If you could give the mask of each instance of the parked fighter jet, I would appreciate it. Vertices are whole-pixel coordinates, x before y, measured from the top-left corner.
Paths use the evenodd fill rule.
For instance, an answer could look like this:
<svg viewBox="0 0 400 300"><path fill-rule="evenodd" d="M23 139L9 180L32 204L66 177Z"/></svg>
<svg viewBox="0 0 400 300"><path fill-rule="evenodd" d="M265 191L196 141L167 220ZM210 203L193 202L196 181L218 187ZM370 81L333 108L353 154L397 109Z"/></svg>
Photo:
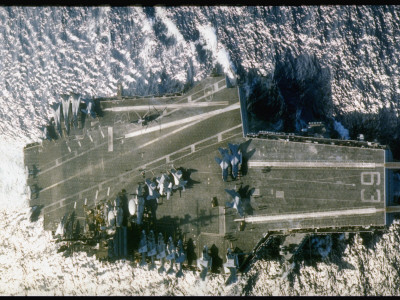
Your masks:
<svg viewBox="0 0 400 300"><path fill-rule="evenodd" d="M228 172L228 168L230 163L230 159L228 150L227 149L219 148L218 149L222 157L222 159L218 157L215 157L215 161L219 164L222 170L222 177L225 182L227 180Z"/></svg>
<svg viewBox="0 0 400 300"><path fill-rule="evenodd" d="M166 249L163 236L161 232L160 232L158 237L157 252L158 253L156 257L158 259L160 259L161 265L161 266L158 270L159 273L162 273L166 271L164 267L164 265L166 254Z"/></svg>
<svg viewBox="0 0 400 300"><path fill-rule="evenodd" d="M176 255L176 261L179 265L179 269L177 273L176 274L177 277L179 277L183 276L182 265L185 260L186 260L186 256L184 252L182 241L179 239L177 244Z"/></svg>
<svg viewBox="0 0 400 300"><path fill-rule="evenodd" d="M202 280L204 280L207 273L210 268L211 268L212 264L212 259L208 253L208 247L205 245L204 245L201 258L197 259L197 266L201 271L200 276Z"/></svg>
<svg viewBox="0 0 400 300"><path fill-rule="evenodd" d="M229 155L231 166L232 164L232 174L233 178L236 178L238 174L239 166L241 163L242 165L242 154L239 148L241 146L238 144L232 144L228 143L228 146L231 152L231 155Z"/></svg>
<svg viewBox="0 0 400 300"><path fill-rule="evenodd" d="M136 195L135 202L137 209L136 208L137 214L137 224L140 225L142 224L142 219L144 211L145 202L144 197L144 192L143 188L141 184L140 183L138 187L136 190Z"/></svg>
<svg viewBox="0 0 400 300"><path fill-rule="evenodd" d="M86 109L81 109L81 111L87 115L89 115L93 118L97 117L96 116L96 114L94 110L95 105L93 101L94 100L88 99L84 99L80 101L82 102L80 103L85 103L86 105Z"/></svg>
<svg viewBox="0 0 400 300"><path fill-rule="evenodd" d="M233 283L237 281L236 271L239 265L238 260L238 255L232 252L232 251L229 247L226 254L227 262L224 264L223 265L225 274L230 274L226 282L227 285Z"/></svg>
<svg viewBox="0 0 400 300"><path fill-rule="evenodd" d="M33 199L32 197L34 194L35 196L34 200L35 199L37 199L41 190L43 189L41 188L36 184L34 184L30 187L31 186L27 186L27 193L30 200Z"/></svg>
<svg viewBox="0 0 400 300"><path fill-rule="evenodd" d="M50 121L50 125L44 126L43 126L40 128L42 132L42 136L39 138L43 140L47 140L51 141L51 139L52 139L50 134L49 129L51 125L51 123Z"/></svg>
<svg viewBox="0 0 400 300"><path fill-rule="evenodd" d="M169 274L173 273L174 272L173 267L176 255L176 249L173 242L171 235L169 238L167 249L167 254L166 259L170 261L170 267L167 272Z"/></svg>
<svg viewBox="0 0 400 300"><path fill-rule="evenodd" d="M148 187L149 194L146 199L148 200L155 199L156 199L158 204L159 200L160 195L156 188L157 188L156 184L149 179L147 178L145 181L145 182Z"/></svg>
<svg viewBox="0 0 400 300"><path fill-rule="evenodd" d="M148 252L147 245L147 241L146 237L145 230L142 231L141 239L139 243L139 247L138 252L142 254L142 259L140 265L140 266L144 266L147 265L145 258L146 256L147 250Z"/></svg>
<svg viewBox="0 0 400 300"><path fill-rule="evenodd" d="M172 174L174 178L174 182L173 189L179 189L177 188L182 187L182 190L185 191L185 186L187 183L187 181L183 180L182 175L183 175L181 170L179 170L171 169L171 174Z"/></svg>
<svg viewBox="0 0 400 300"><path fill-rule="evenodd" d="M115 207L114 209L114 213L116 217L116 227L121 227L123 222L123 208L119 206L120 207Z"/></svg>
<svg viewBox="0 0 400 300"><path fill-rule="evenodd" d="M149 110L142 116L140 116L140 114L134 110L135 113L137 114L138 118L137 120L130 122L136 124L143 126L147 126L150 123L154 121L158 122L161 119L166 108L164 108L162 112L158 111L153 105L153 107L155 111L154 113L150 113L151 111L149 106Z"/></svg>
<svg viewBox="0 0 400 300"><path fill-rule="evenodd" d="M169 181L169 177L165 174L160 175L162 176L156 178L157 183L158 181L158 185L157 187L161 196L167 196L167 200L169 200L171 194L172 188L172 182Z"/></svg>
<svg viewBox="0 0 400 300"><path fill-rule="evenodd" d="M232 273L232 271L237 269L239 265L238 261L238 257L237 254L233 253L231 249L229 247L227 250L226 259L227 257L227 262L224 264L223 265L225 273Z"/></svg>
<svg viewBox="0 0 400 300"><path fill-rule="evenodd" d="M65 226L69 213L67 212L63 217L60 222L55 233L55 236L60 238L64 237L65 233Z"/></svg>
<svg viewBox="0 0 400 300"><path fill-rule="evenodd" d="M36 176L40 171L41 170L37 168L35 164L33 164L31 169L26 166L26 171L27 177L32 176L33 176L34 179Z"/></svg>
<svg viewBox="0 0 400 300"><path fill-rule="evenodd" d="M243 217L244 213L242 205L241 197L240 197L239 193L232 189L232 190L225 189L225 190L233 199L233 201L231 202L226 202L226 206L228 207L235 208L240 216Z"/></svg>
<svg viewBox="0 0 400 300"><path fill-rule="evenodd" d="M55 122L54 127L58 135L61 136L61 104L62 103L56 102L52 104L51 103L52 110L53 108L54 124Z"/></svg>
<svg viewBox="0 0 400 300"><path fill-rule="evenodd" d="M147 256L150 256L151 258L151 263L149 266L149 270L150 270L154 269L155 265L154 264L154 257L157 253L157 248L155 240L155 238L153 230L150 230L149 234L147 238Z"/></svg>

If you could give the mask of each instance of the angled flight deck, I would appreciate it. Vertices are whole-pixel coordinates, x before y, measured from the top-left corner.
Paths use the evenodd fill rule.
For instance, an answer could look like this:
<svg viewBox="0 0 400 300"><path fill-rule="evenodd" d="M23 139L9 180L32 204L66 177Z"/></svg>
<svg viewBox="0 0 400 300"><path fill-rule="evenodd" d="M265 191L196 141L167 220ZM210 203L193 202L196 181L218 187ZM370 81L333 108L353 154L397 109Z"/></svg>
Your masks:
<svg viewBox="0 0 400 300"><path fill-rule="evenodd" d="M165 198L158 204L156 212L158 230L172 230L194 241L199 255L203 245L215 245L224 252L227 247L238 247L244 251L250 251L269 231L312 230L327 228L338 228L383 226L387 224L386 207L391 188L385 163L391 159L389 150L378 148L349 147L311 142L295 142L247 137L245 105L240 106L241 91L236 87L228 87L225 77L210 77L201 82L185 95L179 96L147 98L120 97L99 100L103 116L93 119L88 116L80 128L72 128L67 138L28 145L25 149L25 164L29 169L38 168L38 173L29 175L28 182L31 192L31 205L42 207L45 229L54 230L66 212L74 210L79 220L85 221L83 206L93 207L102 201L113 199L124 188L128 195L134 193L139 182L156 177L174 168L183 168L189 182L185 191L175 191L169 200ZM243 158L239 178L235 179L230 175L224 182L221 168L214 158L220 156L219 148L228 148L228 143L240 145ZM240 194L244 212L242 216L227 204L233 200L225 190L236 190ZM145 125L138 124L137 119L158 112L156 119Z"/></svg>

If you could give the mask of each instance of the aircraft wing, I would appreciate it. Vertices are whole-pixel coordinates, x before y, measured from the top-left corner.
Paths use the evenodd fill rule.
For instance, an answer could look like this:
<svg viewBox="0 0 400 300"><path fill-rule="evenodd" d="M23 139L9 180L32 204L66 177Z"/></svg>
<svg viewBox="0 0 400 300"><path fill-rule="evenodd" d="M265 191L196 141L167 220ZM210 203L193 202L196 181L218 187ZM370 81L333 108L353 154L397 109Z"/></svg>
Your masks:
<svg viewBox="0 0 400 300"><path fill-rule="evenodd" d="M228 143L228 146L231 151L231 152L233 155L237 153L238 153L239 149L239 146L241 145Z"/></svg>
<svg viewBox="0 0 400 300"><path fill-rule="evenodd" d="M232 190L225 189L226 192L234 199L236 198L234 197L239 197L240 200L240 197L239 192L238 194L235 190L231 189Z"/></svg>
<svg viewBox="0 0 400 300"><path fill-rule="evenodd" d="M146 178L145 182L149 188L150 188L152 181L151 183L150 179Z"/></svg>
<svg viewBox="0 0 400 300"><path fill-rule="evenodd" d="M227 149L226 149L219 147L218 150L220 153L222 157L223 157L228 154L229 154Z"/></svg>

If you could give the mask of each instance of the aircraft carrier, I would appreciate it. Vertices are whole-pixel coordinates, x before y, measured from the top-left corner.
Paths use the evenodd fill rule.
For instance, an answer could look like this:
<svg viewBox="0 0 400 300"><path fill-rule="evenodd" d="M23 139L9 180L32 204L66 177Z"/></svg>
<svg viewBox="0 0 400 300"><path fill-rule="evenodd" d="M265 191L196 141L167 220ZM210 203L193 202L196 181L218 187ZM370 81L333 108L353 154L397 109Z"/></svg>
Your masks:
<svg viewBox="0 0 400 300"><path fill-rule="evenodd" d="M59 137L27 145L24 150L31 206L40 210L44 217L44 228L54 232L65 215L74 211L76 232L83 232L87 229L88 211L119 197L124 200L124 225L129 228L138 227L137 232L151 229L166 236L193 242L195 257L200 257L204 245L224 253L227 248L238 249L243 253L252 253L271 233L312 232L333 232L386 227L400 210L394 192L393 170L400 167L393 161L390 150L375 143L360 141L338 140L281 133L262 132L250 133L244 92L239 86L232 86L225 76L207 77L185 94L168 95L161 97L127 97L120 89L115 97L92 99L93 114L88 113L89 105L75 95L65 96L55 111L54 131ZM175 186L168 200L166 196L146 200L141 223L127 212L127 201L138 196L138 186L142 186L145 197L151 193L145 179L155 183L160 174L166 174L173 180L171 173L180 170L184 186ZM229 163L235 155L231 145L238 145L239 151L236 155L239 162ZM135 231L124 231L125 236L133 235ZM135 215L141 209L135 207ZM227 158L223 167L224 154Z"/></svg>

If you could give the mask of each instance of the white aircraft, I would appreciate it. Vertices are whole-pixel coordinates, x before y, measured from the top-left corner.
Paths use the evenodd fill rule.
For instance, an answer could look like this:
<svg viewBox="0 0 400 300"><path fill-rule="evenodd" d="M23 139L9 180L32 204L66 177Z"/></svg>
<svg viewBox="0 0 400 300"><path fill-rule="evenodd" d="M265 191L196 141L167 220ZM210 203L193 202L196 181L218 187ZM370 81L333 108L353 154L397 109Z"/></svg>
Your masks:
<svg viewBox="0 0 400 300"><path fill-rule="evenodd" d="M65 234L65 224L67 220L68 214L69 213L66 213L61 220L59 224L55 233L56 238L58 236L62 238Z"/></svg>
<svg viewBox="0 0 400 300"><path fill-rule="evenodd" d="M244 213L242 205L241 197L240 197L239 193L232 189L232 190L225 189L225 190L233 199L233 201L231 202L226 202L226 206L231 208L235 208L240 216L243 217Z"/></svg>
<svg viewBox="0 0 400 300"><path fill-rule="evenodd" d="M185 186L187 183L187 181L183 180L182 176L183 176L182 172L181 170L171 169L171 174L172 174L174 178L174 182L173 189L177 189L180 187L182 187L182 190L185 191Z"/></svg>
<svg viewBox="0 0 400 300"><path fill-rule="evenodd" d="M167 196L167 200L169 200L171 194L172 188L172 182L169 181L169 177L165 174L160 175L162 176L156 178L156 180L158 184L157 188L159 189L159 192L161 196Z"/></svg>

